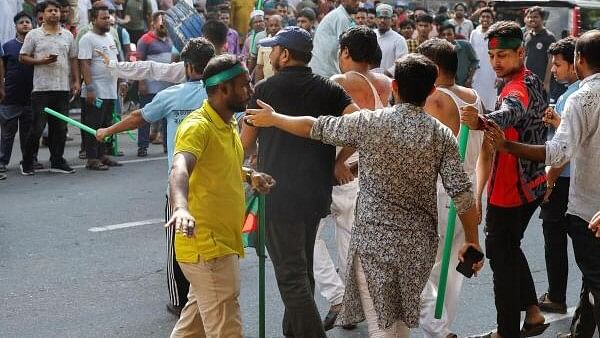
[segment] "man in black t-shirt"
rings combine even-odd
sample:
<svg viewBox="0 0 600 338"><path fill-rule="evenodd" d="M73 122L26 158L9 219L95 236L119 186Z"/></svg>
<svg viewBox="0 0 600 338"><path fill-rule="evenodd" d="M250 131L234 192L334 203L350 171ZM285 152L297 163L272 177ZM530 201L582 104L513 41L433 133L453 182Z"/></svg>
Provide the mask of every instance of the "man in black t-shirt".
<svg viewBox="0 0 600 338"><path fill-rule="evenodd" d="M330 209L334 166L336 155L335 147L292 135L275 128L257 129L245 124L242 131L242 140L247 157L253 152L258 138L258 168L269 172L279 183L266 200L267 225L266 230L266 245L273 264L281 296L285 306L283 325L283 335L307 338L320 338L326 336L314 299L313 256L314 243L320 219L327 215ZM260 41L261 46L272 47L270 61L276 73L271 77L258 83L255 89L255 96L249 107L257 108L256 100L260 100L269 104L280 113L291 116L310 115L316 117L323 115L337 116L359 110L341 86L312 72L307 65L311 58L312 40L308 32L298 27L286 27L274 36ZM353 150L343 149L344 154L351 154Z"/></svg>
<svg viewBox="0 0 600 338"><path fill-rule="evenodd" d="M525 20L527 26L527 30L524 35L524 41L526 57L525 61L526 67L539 77L544 82L544 87L549 94L550 98L555 100L566 90L565 86L560 84L552 77L550 72L551 66L550 58L548 52L549 46L557 40L552 32L548 31L544 25L544 20L546 13L540 6L535 6L527 9Z"/></svg>

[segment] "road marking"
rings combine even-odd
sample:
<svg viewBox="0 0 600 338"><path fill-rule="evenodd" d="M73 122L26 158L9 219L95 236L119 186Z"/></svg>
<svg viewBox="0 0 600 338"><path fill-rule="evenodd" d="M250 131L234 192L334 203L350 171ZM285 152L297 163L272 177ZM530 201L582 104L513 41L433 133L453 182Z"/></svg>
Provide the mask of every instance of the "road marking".
<svg viewBox="0 0 600 338"><path fill-rule="evenodd" d="M162 157L157 157L141 159L137 159L129 160L119 161L119 163L124 164L155 161L168 159L167 158L166 156L160 156ZM81 164L83 165L75 165L71 167L74 169L78 169L85 168L85 164ZM50 172L50 168L45 168L43 169L35 170L35 172Z"/></svg>
<svg viewBox="0 0 600 338"><path fill-rule="evenodd" d="M543 313L543 314L545 318L545 323L550 323L554 322L559 321L573 317L575 311L575 307L571 307L567 309L567 313L565 314L551 313ZM496 332L496 329L492 330L489 330L481 334L477 335L471 335L467 337L479 337L487 334L491 332ZM523 323L521 321L521 327Z"/></svg>
<svg viewBox="0 0 600 338"><path fill-rule="evenodd" d="M137 226L155 224L164 223L164 219L150 219L148 220L122 223L99 227L93 227L88 229L88 231L93 232L101 232L115 230Z"/></svg>

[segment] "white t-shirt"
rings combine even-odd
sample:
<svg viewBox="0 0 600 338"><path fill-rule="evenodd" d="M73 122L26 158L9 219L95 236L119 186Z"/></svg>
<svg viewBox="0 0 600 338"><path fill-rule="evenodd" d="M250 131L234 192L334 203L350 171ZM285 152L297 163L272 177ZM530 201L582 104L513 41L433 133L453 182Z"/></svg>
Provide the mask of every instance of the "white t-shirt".
<svg viewBox="0 0 600 338"><path fill-rule="evenodd" d="M464 19L462 23L460 24L459 25L455 19L450 19L449 22L453 25L455 26L455 33L458 35L462 35L465 39L469 38L471 33L474 29L474 26L471 20L467 19Z"/></svg>
<svg viewBox="0 0 600 338"><path fill-rule="evenodd" d="M405 38L396 32L390 29L382 35L379 30L380 29L375 29L379 45L382 51L382 58L380 68L387 71L392 74L394 74L395 60L404 55L408 53L408 47Z"/></svg>
<svg viewBox="0 0 600 338"><path fill-rule="evenodd" d="M496 79L496 75L490 63L488 52L487 41L485 38L485 33L483 33L480 26L471 32L470 42L479 60L479 67L475 72L473 77L472 88L476 90L479 95L486 110L494 110L497 98Z"/></svg>
<svg viewBox="0 0 600 338"><path fill-rule="evenodd" d="M102 58L94 51L97 49L102 51L109 56L111 60L117 60L118 50L113 37L109 34L99 35L92 31L88 31L81 39L79 43L78 59L83 60L91 60L91 71L92 81L96 91L96 97L103 99L117 99L117 77L107 71ZM81 96L85 97L87 93L85 84L81 91Z"/></svg>

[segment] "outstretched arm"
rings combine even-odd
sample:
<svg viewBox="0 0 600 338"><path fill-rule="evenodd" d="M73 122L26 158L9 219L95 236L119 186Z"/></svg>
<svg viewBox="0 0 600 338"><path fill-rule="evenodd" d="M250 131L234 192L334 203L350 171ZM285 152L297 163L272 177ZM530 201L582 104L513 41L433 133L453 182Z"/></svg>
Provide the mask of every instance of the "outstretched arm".
<svg viewBox="0 0 600 338"><path fill-rule="evenodd" d="M252 126L259 127L274 127L300 137L310 138L310 133L313 126L316 121L316 118L309 116L302 116L298 117L288 116L276 113L272 107L261 100L257 100L257 104L263 108L257 109L247 109L246 112L245 121Z"/></svg>

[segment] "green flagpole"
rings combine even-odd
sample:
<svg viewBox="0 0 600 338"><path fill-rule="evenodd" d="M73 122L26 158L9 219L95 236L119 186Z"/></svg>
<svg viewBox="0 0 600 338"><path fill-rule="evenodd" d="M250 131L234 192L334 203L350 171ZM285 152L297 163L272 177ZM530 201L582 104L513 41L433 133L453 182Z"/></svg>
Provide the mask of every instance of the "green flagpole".
<svg viewBox="0 0 600 338"><path fill-rule="evenodd" d="M449 265L456 220L457 212L453 201L450 201L450 208L448 214L448 220L442 260L442 264L438 288L438 292L435 310L435 319L441 319L442 315L446 289ZM464 162L469 134L469 129L465 124L461 124L459 132L459 154L462 161Z"/></svg>
<svg viewBox="0 0 600 338"><path fill-rule="evenodd" d="M265 229L266 225L265 206L265 196L261 193L259 196L259 215L258 238L258 246L257 250L259 258L259 338L266 338L265 325L265 248ZM249 53L251 55L256 43L256 38L257 32L253 30L253 33ZM255 9L262 9L264 0L257 0Z"/></svg>
<svg viewBox="0 0 600 338"><path fill-rule="evenodd" d="M119 139L118 134L114 134L116 135L113 135L113 155L116 156L118 155L119 151ZM115 124L119 122L120 120L119 116L117 114L116 104L114 104L113 107L112 115L113 117L113 124Z"/></svg>
<svg viewBox="0 0 600 338"><path fill-rule="evenodd" d="M259 196L259 210L258 243L259 269L259 338L265 338L265 257L265 230L266 226L265 203L265 196L261 193Z"/></svg>
<svg viewBox="0 0 600 338"><path fill-rule="evenodd" d="M87 126L82 123L62 114L51 109L45 106L44 111L45 112L59 119L80 129L81 130L86 132L94 136L96 135L96 130L93 129L88 126Z"/></svg>

